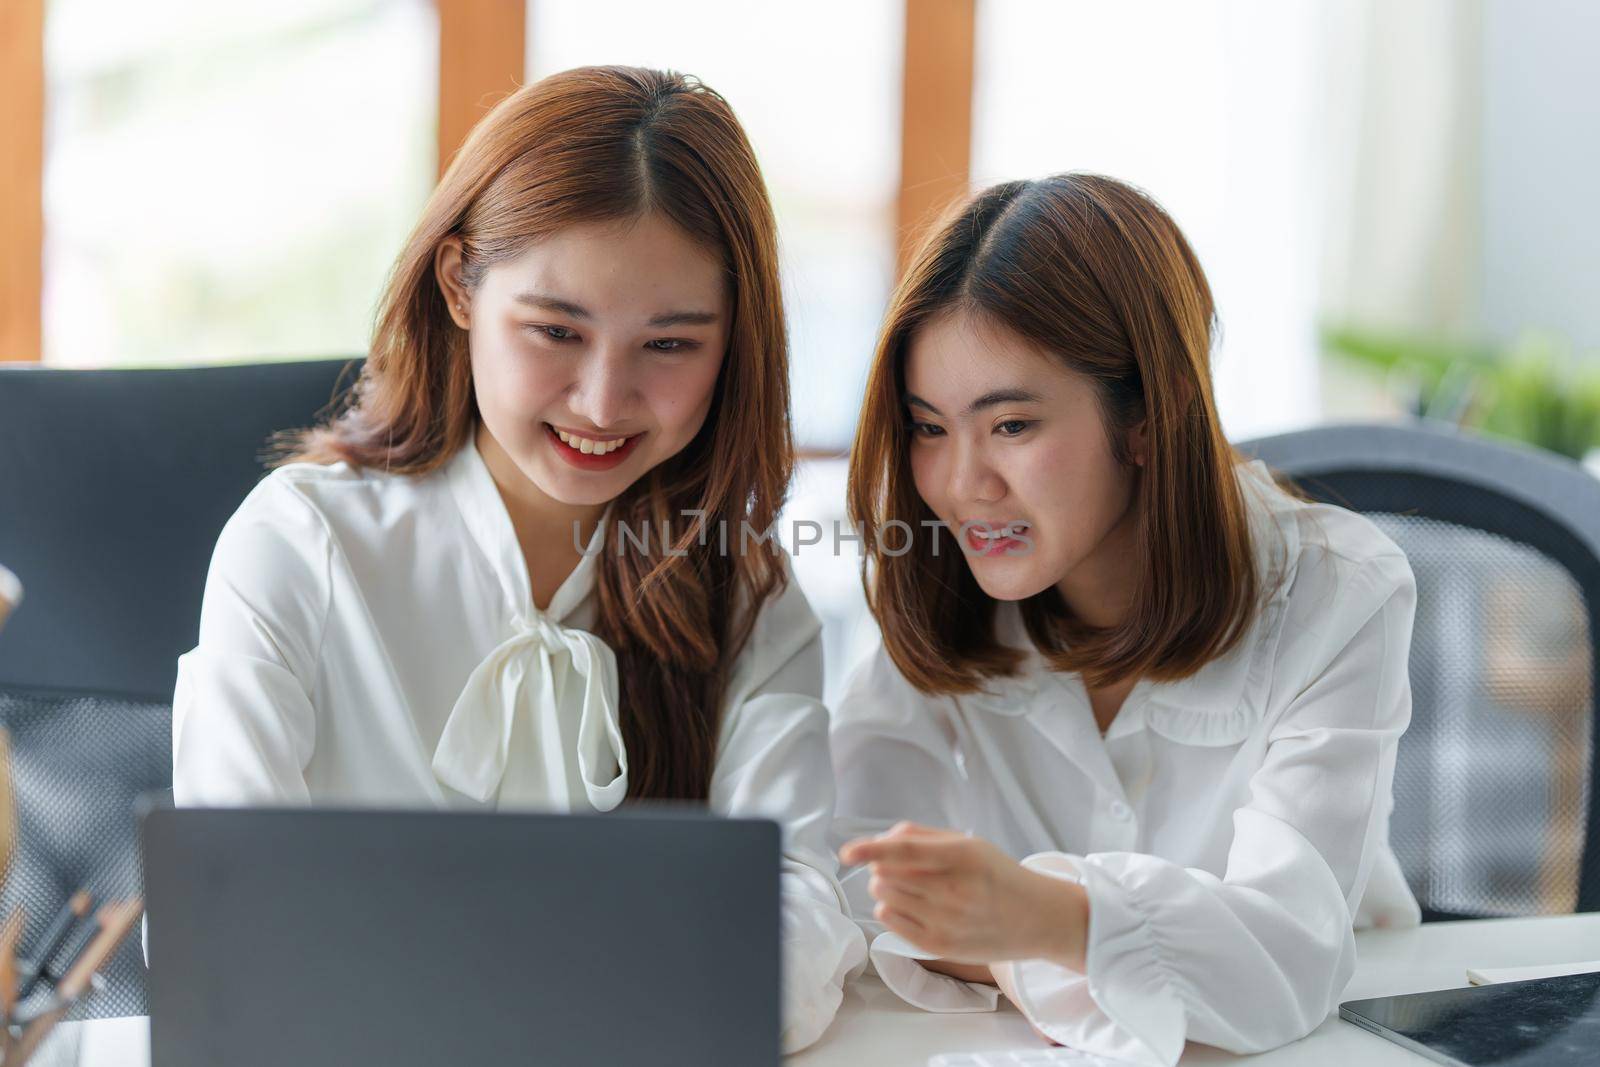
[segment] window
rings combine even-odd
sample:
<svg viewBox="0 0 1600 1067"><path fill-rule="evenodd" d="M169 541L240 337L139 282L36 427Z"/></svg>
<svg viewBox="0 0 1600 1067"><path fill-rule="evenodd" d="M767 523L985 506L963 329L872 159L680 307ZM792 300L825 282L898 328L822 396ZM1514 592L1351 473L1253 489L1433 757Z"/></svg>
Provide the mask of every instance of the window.
<svg viewBox="0 0 1600 1067"><path fill-rule="evenodd" d="M1320 194L1314 150L1317 6L1258 0L1197 0L1182 4L1136 0L1112 4L1087 0L1009 0L978 5L973 172L975 184L1075 170L1099 172L1140 185L1165 206L1194 246L1214 290L1224 331L1212 366L1224 428L1234 440L1314 422L1318 416L1316 314Z"/></svg>
<svg viewBox="0 0 1600 1067"><path fill-rule="evenodd" d="M875 334L893 281L893 217L898 177L902 12L899 4L822 0L802 6L694 0L669 5L618 0L535 0L528 9L528 79L583 65L620 64L670 68L697 76L729 100L751 138L774 202L779 228L791 343L796 434L802 446L832 449L848 446Z"/></svg>
<svg viewBox="0 0 1600 1067"><path fill-rule="evenodd" d="M50 0L46 40L47 100L45 206L44 359L70 365L208 362L364 354L374 306L389 268L433 184L435 168L437 22L431 0L258 0L220 5L197 0L148 0L135 4Z"/></svg>

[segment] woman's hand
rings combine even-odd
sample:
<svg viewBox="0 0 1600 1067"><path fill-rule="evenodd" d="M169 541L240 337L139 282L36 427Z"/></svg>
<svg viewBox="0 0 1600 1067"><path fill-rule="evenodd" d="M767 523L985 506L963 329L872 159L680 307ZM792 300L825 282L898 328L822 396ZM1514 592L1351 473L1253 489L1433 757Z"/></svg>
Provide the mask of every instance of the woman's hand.
<svg viewBox="0 0 1600 1067"><path fill-rule="evenodd" d="M882 835L852 840L839 851L844 865L871 864L870 892L877 902L874 918L922 949L954 962L981 964L1014 959L1043 958L1082 972L1088 920L1087 898L1082 886L1028 870L986 841L965 834L901 823Z"/></svg>

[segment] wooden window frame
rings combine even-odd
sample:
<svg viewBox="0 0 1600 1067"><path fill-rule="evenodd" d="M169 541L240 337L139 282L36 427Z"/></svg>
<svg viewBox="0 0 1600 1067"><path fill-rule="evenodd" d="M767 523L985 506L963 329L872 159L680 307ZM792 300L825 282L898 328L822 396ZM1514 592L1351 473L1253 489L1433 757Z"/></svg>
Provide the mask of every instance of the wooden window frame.
<svg viewBox="0 0 1600 1067"><path fill-rule="evenodd" d="M42 353L44 125L45 121L44 18L46 0L0 0L0 130L5 130L5 150L0 152L0 361L39 361Z"/></svg>
<svg viewBox="0 0 1600 1067"><path fill-rule="evenodd" d="M903 273L919 241L944 210L968 193L970 181L975 53L976 0L905 0L900 179L897 202L897 276Z"/></svg>
<svg viewBox="0 0 1600 1067"><path fill-rule="evenodd" d="M900 173L896 210L897 268L902 271L923 232L943 210L969 190L970 178L976 0L905 0ZM0 128L8 130L7 152L0 156L0 361L38 361L42 354L44 117L45 113L44 25L46 0L7 0L0 4ZM528 0L435 0L439 23L437 172L442 175L471 128L492 106L524 82Z"/></svg>
<svg viewBox="0 0 1600 1067"><path fill-rule="evenodd" d="M528 0L435 0L439 23L438 110L438 173L441 177L473 126L496 104L523 84L526 50L526 27Z"/></svg>

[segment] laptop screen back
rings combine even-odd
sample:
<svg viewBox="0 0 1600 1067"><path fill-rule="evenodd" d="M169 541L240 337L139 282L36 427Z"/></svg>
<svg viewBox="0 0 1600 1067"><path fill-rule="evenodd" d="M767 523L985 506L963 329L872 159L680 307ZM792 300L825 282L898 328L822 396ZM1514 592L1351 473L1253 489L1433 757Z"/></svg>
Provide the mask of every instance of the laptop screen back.
<svg viewBox="0 0 1600 1067"><path fill-rule="evenodd" d="M776 1064L779 1060L779 828L769 821L658 814L584 816L361 811L164 809L144 816L153 1062L173 1067L381 1064L398 1067L445 1064L648 1062L655 1065Z"/></svg>

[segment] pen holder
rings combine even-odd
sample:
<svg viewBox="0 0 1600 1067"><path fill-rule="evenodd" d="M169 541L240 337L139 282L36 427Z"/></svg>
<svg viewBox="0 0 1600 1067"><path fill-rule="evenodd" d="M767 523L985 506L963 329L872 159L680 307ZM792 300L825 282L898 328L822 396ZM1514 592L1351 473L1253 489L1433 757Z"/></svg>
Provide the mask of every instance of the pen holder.
<svg viewBox="0 0 1600 1067"><path fill-rule="evenodd" d="M87 892L75 893L35 945L31 957L24 957L16 949L23 918L20 907L0 926L0 1008L4 1008L4 1024L0 1034L0 1067L16 1067L43 1062L39 1058L49 1046L58 1050L51 1055L63 1055L77 1028L69 1027L64 1038L56 1027L76 1006L100 989L98 974L137 923L144 910L139 897L103 903L92 917L88 914L91 901ZM50 968L64 952L67 962L57 971Z"/></svg>
<svg viewBox="0 0 1600 1067"><path fill-rule="evenodd" d="M78 1027L56 1027L78 1003L93 995L100 986L98 975L144 913L141 897L103 901L91 915L95 902L88 891L80 890L67 901L28 950L21 945L25 916L20 904L0 922L0 1067L23 1067L27 1064L76 1064ZM0 728L0 880L9 873L17 840L9 735Z"/></svg>
<svg viewBox="0 0 1600 1067"><path fill-rule="evenodd" d="M79 1025L54 1026L43 1038L28 1056L26 1060L27 1067L77 1067L80 1061L82 1045L82 1032ZM0 1067L13 1067L13 1060L0 1053ZM13 1045L18 1040L19 1033L13 1029L12 1038ZM19 1064L25 1061L15 1060Z"/></svg>
<svg viewBox="0 0 1600 1067"><path fill-rule="evenodd" d="M144 913L141 897L95 901L86 889L73 894L29 947L21 945L25 917L20 904L0 920L0 1067L76 1065L81 1031L77 1026L61 1028L57 1025L78 1005L101 989L100 974ZM0 727L0 885L9 874L17 842L17 824L9 733ZM21 584L11 572L0 565L0 627L22 598Z"/></svg>

